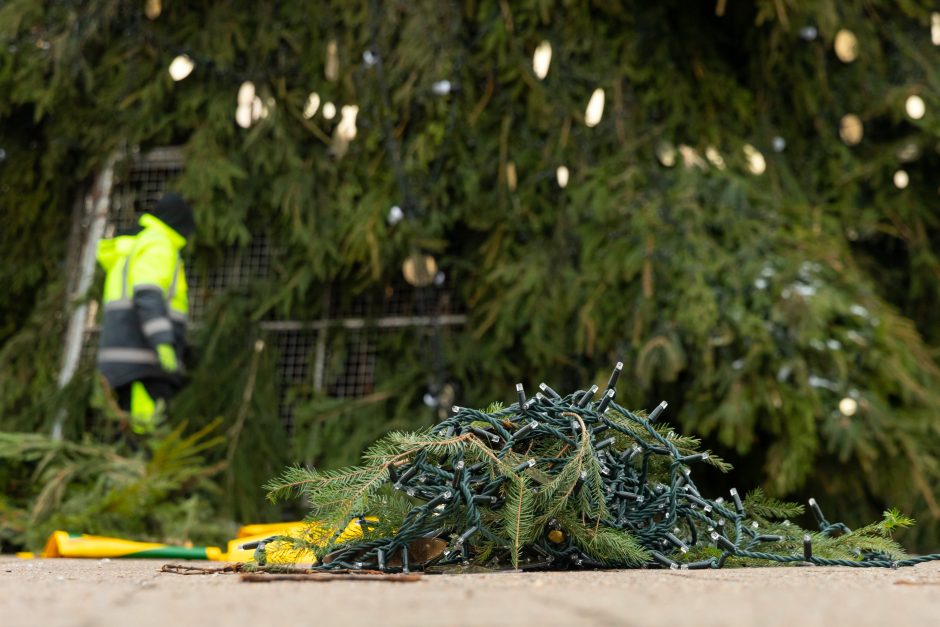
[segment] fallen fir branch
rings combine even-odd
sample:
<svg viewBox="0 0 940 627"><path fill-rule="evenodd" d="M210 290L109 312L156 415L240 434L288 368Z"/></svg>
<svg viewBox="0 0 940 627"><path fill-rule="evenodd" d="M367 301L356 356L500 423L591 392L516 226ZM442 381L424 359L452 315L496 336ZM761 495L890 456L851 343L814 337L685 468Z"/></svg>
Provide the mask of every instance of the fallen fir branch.
<svg viewBox="0 0 940 627"><path fill-rule="evenodd" d="M730 465L698 447L698 439L679 435L658 421L668 405L664 401L648 415L623 408L613 400L622 364L618 364L598 401L597 386L562 396L543 382L537 395L527 398L521 384L516 386L518 401L505 408L496 403L485 411L454 407L455 414L426 431L390 433L365 452L362 465L333 471L291 468L266 486L271 499L302 496L312 507L308 518L340 531L357 519L363 535L343 542L338 531L323 545L300 538L277 538L299 549L325 556L314 568L321 571L374 569L383 572L479 568L528 570L645 567L703 569L734 565L806 564L863 567L898 567L940 558L940 554L909 558L891 536L894 531L914 523L894 510L885 512L883 521L854 530L841 523L829 523L814 499L808 502L820 529L810 533L791 523L789 517L803 513L803 506L776 501L757 489L744 498L732 488L729 500L703 497L692 478L692 467L706 463L728 473ZM439 550L427 551L428 539L436 540Z"/></svg>

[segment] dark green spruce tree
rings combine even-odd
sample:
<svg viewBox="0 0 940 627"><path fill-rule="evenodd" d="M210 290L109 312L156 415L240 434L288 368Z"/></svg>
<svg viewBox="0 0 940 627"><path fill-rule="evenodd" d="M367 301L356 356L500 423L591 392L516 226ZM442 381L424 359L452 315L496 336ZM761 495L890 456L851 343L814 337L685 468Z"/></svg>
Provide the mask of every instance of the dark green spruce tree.
<svg viewBox="0 0 940 627"><path fill-rule="evenodd" d="M66 391L56 390L66 312L65 259L75 205L109 157L167 145L182 146L187 164L173 186L193 201L201 227L189 267L205 276L230 251L261 237L278 245L268 278L216 295L194 339L201 361L174 417L198 429L219 416L230 443L205 452L207 464L228 462L216 502L226 516L275 516L261 506L261 484L291 461L340 467L388 430L417 428L433 420L421 400L431 380L458 382L457 404L471 407L509 396L515 382L559 381L574 390L604 378L611 361L626 363L617 402L639 409L667 399L677 425L706 441L769 495L817 495L838 519L872 519L891 504L919 519L920 539L910 534L900 540L926 548L940 539L940 378L936 313L940 304L937 215L940 126L940 15L928 0L700 2L525 1L119 2L6 0L0 14L0 431L44 434L63 409L70 441L105 439L105 406L88 364ZM467 323L439 337L439 358L431 358L428 338L413 330L385 334L377 350L374 394L348 402L299 384L290 391L296 419L290 435L279 421L275 344L259 327L261 320L316 319L328 310L327 293L342 300L383 295L401 283L402 261L414 253L433 254ZM1 465L0 525L34 498L24 480L29 468ZM239 91L248 81L258 101L236 120ZM167 70L183 54L194 63L190 75L175 82ZM405 218L392 225L387 216L396 205ZM256 359L256 339L268 340Z"/></svg>

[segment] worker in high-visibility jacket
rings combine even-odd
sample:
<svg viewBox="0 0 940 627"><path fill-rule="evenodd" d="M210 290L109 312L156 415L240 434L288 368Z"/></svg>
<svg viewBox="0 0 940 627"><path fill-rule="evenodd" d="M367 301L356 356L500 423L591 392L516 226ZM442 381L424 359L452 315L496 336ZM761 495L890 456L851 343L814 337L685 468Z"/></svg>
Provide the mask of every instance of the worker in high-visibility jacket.
<svg viewBox="0 0 940 627"><path fill-rule="evenodd" d="M103 315L97 363L100 371L116 394L119 406L129 412L131 428L140 435L153 431L160 401L165 406L182 385L182 369L188 306L186 277L180 252L195 229L195 221L191 207L178 194L168 193L161 198L154 209L140 218L140 231L133 235L124 235L100 241L97 259L106 272L103 302Z"/></svg>

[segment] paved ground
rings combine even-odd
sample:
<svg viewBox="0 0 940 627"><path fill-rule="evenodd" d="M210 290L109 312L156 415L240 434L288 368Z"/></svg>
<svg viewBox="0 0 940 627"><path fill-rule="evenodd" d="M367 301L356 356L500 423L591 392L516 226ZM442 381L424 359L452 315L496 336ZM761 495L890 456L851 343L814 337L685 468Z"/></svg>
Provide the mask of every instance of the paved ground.
<svg viewBox="0 0 940 627"><path fill-rule="evenodd" d="M899 570L826 568L784 568L707 571L635 571L427 576L415 583L355 582L300 582L246 583L234 575L184 576L157 572L163 561L28 560L0 557L0 626L62 626L181 627L185 625L354 625L361 627L400 625L659 625L673 627L743 626L788 627L891 625L906 627L940 624L940 562Z"/></svg>

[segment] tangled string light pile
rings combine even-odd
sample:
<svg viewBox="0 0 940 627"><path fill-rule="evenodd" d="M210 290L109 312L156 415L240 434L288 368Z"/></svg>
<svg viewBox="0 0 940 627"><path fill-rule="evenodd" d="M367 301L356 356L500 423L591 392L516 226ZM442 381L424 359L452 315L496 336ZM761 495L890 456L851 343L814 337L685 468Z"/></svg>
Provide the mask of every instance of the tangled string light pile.
<svg viewBox="0 0 940 627"><path fill-rule="evenodd" d="M301 494L312 507L309 519L318 521L302 538L270 538L324 557L312 568L406 572L410 570L457 571L470 567L523 569L632 568L708 569L733 564L805 564L862 567L899 567L940 559L940 554L908 558L890 534L914 522L892 509L879 522L852 531L845 524L828 522L815 500L808 501L820 530L807 532L788 520L804 511L802 506L769 498L757 489L744 498L732 488L729 501L703 497L691 475L696 464L710 464L727 473L731 466L699 448L699 441L656 423L668 406L664 401L647 416L624 409L614 401L616 383L624 365L618 363L598 400L596 386L563 396L544 383L534 397L528 398L521 383L516 386L518 401L507 407L493 405L485 411L455 407L455 414L425 432L389 434L366 452L361 466L326 472L294 467L266 486L272 499ZM324 537L322 528L344 530L349 522L358 522L362 533L356 538ZM266 543L259 543L255 558L264 564Z"/></svg>

